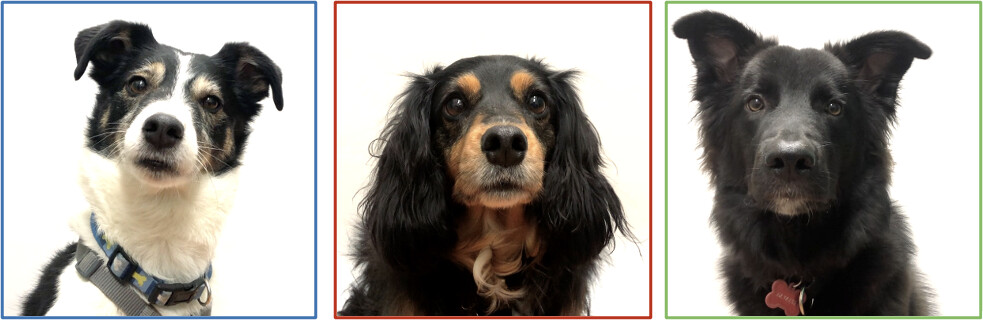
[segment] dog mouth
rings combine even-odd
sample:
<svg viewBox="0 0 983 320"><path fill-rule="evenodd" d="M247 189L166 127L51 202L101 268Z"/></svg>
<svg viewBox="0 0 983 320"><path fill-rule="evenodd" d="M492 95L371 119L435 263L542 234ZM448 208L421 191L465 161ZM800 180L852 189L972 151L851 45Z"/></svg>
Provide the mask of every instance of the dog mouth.
<svg viewBox="0 0 983 320"><path fill-rule="evenodd" d="M136 160L136 165L140 168L150 172L154 174L170 174L177 173L176 165L172 161L168 161L163 159L150 157L144 157Z"/></svg>
<svg viewBox="0 0 983 320"><path fill-rule="evenodd" d="M484 188L486 192L494 193L501 192L508 192L524 190L520 184L508 181L500 181L485 186Z"/></svg>

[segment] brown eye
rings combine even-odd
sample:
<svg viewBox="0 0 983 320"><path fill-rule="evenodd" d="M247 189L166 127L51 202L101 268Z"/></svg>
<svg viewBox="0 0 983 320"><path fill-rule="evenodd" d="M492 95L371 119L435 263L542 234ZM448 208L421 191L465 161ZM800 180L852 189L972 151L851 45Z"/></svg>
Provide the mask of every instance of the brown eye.
<svg viewBox="0 0 983 320"><path fill-rule="evenodd" d="M145 78L138 76L134 76L136 77L131 78L127 86L128 90L133 94L140 94L145 92L148 88L148 84Z"/></svg>
<svg viewBox="0 0 983 320"><path fill-rule="evenodd" d="M211 113L215 113L219 111L222 107L222 103L220 99L213 95L209 95L200 101L202 108Z"/></svg>
<svg viewBox="0 0 983 320"><path fill-rule="evenodd" d="M762 110L765 106L764 100L760 97L756 96L754 96L747 100L747 101L745 105L748 110L752 112L756 112Z"/></svg>
<svg viewBox="0 0 983 320"><path fill-rule="evenodd" d="M837 102L830 102L827 106L827 112L832 115L836 116L841 114L843 108L841 104Z"/></svg>
<svg viewBox="0 0 983 320"><path fill-rule="evenodd" d="M466 106L464 100L458 97L454 97L446 101L444 105L444 110L447 115L453 117L457 116L463 112Z"/></svg>
<svg viewBox="0 0 983 320"><path fill-rule="evenodd" d="M537 114L543 114L546 110L546 102L544 98L537 94L533 94L535 95L530 96L528 100L529 109L533 112Z"/></svg>

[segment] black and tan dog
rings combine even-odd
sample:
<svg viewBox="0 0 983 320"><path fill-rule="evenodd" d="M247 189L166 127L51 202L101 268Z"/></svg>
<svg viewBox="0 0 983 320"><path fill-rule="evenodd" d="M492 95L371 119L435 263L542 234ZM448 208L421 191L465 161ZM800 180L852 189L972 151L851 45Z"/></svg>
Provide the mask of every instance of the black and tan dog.
<svg viewBox="0 0 983 320"><path fill-rule="evenodd" d="M212 271L210 266L220 229L231 206L236 187L237 170L250 130L249 123L261 110L260 102L272 91L273 102L278 110L282 108L281 71L263 52L245 43L229 43L213 56L188 53L158 43L147 26L119 20L80 31L75 41L76 81L84 75L89 65L89 76L100 86L86 132L86 146L81 167L81 185L91 207L72 219L71 226L81 236L78 244L73 243L60 252L45 269L37 287L24 302L23 315L103 316L108 315L155 315L180 316L199 315L209 302L212 291L209 282ZM122 287L114 287L125 298L135 298L142 313L131 312L135 305L127 305L95 283L105 274Z"/></svg>
<svg viewBox="0 0 983 320"><path fill-rule="evenodd" d="M589 313L588 287L604 247L608 245L617 230L630 235L620 201L601 171L598 134L588 120L570 82L575 72L551 70L539 61L509 56L481 56L459 60L445 68L437 67L423 75L414 76L381 137L384 144L379 155L374 181L361 205L362 219L354 253L360 274L341 315L583 315Z"/></svg>

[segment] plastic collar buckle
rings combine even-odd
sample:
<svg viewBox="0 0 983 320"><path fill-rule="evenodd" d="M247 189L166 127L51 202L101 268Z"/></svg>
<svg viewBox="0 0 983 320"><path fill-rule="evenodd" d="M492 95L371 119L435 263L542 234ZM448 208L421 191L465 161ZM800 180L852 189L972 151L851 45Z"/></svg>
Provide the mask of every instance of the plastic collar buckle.
<svg viewBox="0 0 983 320"><path fill-rule="evenodd" d="M112 274L116 277L125 282L129 282L137 268L137 266L127 254L121 250L121 246L116 245L109 257L108 258L107 266Z"/></svg>
<svg viewBox="0 0 983 320"><path fill-rule="evenodd" d="M187 302L198 299L202 294L206 290L207 286L203 278L199 278L190 283L182 283L172 284L160 283L154 288L149 297L151 302L159 306L170 306L175 304Z"/></svg>

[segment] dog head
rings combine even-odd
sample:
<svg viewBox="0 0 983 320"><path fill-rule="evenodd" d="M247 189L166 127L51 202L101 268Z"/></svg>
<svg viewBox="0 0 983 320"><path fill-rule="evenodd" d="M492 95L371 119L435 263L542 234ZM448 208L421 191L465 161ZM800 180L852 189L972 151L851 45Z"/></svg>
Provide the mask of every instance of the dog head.
<svg viewBox="0 0 983 320"><path fill-rule="evenodd" d="M112 22L82 30L74 41L77 64L74 75L79 80L91 63L90 76L100 86L86 132L87 146L92 152L116 161L121 169L148 185L163 188L179 186L202 175L219 175L237 167L249 133L249 121L260 112L260 101L267 97L271 87L274 104L279 111L283 105L280 70L269 58L257 49L245 43L228 43L216 54L211 56L188 53L157 43L148 26L120 21Z"/></svg>
<svg viewBox="0 0 983 320"><path fill-rule="evenodd" d="M585 115L571 82L576 72L551 70L538 60L506 56L480 56L460 60L446 67L436 67L422 75L414 75L408 88L401 96L380 139L375 177L361 206L370 240L392 265L402 268L424 268L448 253L457 241L454 223L470 208L504 209L515 208L536 222L537 233L549 251L555 251L555 261L568 261L573 264L594 260L613 235L613 229L627 230L620 201L600 169L602 164L597 133Z"/></svg>
<svg viewBox="0 0 983 320"><path fill-rule="evenodd" d="M439 74L434 94L434 102L437 106L434 133L436 146L447 166L446 170L453 183L453 198L464 205L494 208L506 208L529 203L538 196L543 187L546 154L554 147L556 130L551 120L551 104L557 104L557 98L549 86L548 74L539 66L528 60L510 57L497 59L479 57L458 61Z"/></svg>
<svg viewBox="0 0 983 320"><path fill-rule="evenodd" d="M732 18L715 12L698 12L679 19L672 28L676 36L687 40L697 69L694 99L700 101L699 115L704 153L704 165L719 189L742 190L761 208L782 214L793 215L826 209L870 167L883 168L876 173L888 178L891 161L887 149L887 128L894 120L898 85L914 58L927 59L932 53L928 47L908 34L894 31L873 32L842 44L827 44L824 49L796 49L778 45L776 40L763 38Z"/></svg>

